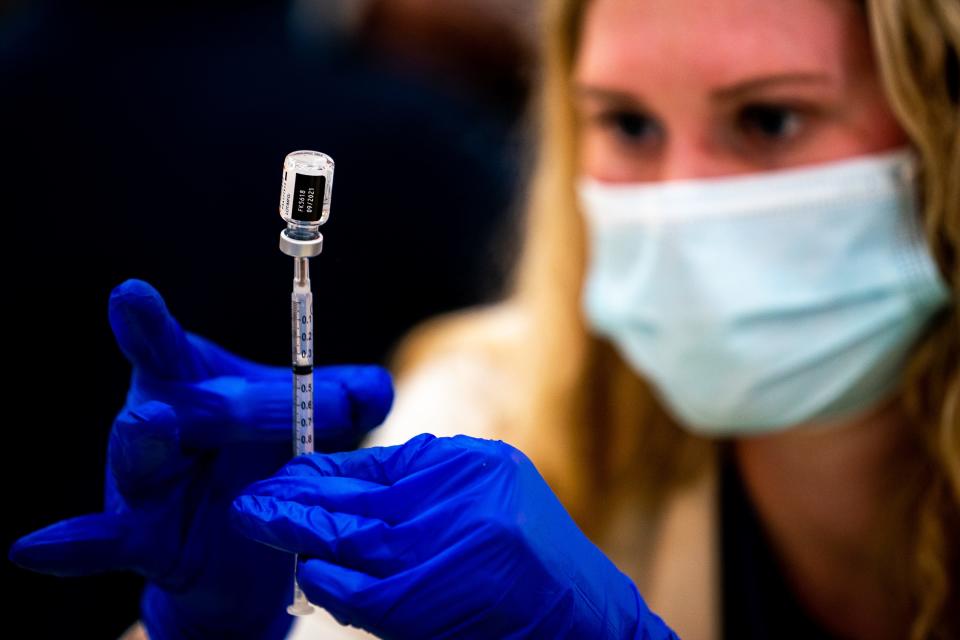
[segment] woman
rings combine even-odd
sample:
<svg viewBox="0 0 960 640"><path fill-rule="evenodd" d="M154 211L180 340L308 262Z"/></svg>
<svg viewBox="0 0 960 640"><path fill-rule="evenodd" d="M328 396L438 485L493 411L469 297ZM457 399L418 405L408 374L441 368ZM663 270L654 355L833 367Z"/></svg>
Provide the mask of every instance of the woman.
<svg viewBox="0 0 960 640"><path fill-rule="evenodd" d="M370 442L398 442L423 430L500 437L528 453L577 520L637 583L648 605L685 638L717 637L725 617L727 637L745 637L749 627L764 623L770 638L800 632L796 619L765 620L757 602L738 603L750 587L726 575L738 571L718 557L721 517L716 511L717 458L731 454L790 593L803 615L832 636L853 638L958 637L960 506L960 328L956 302L960 276L960 110L958 106L960 6L953 2L680 0L661 1L561 0L549 6L541 109L544 129L525 247L512 296L495 308L433 323L408 340L398 359L403 376L394 414ZM920 155L923 227L942 275L951 287L950 303L932 303L906 358L883 352L904 370L895 395L835 418L737 424L737 411L748 412L751 396L722 416L684 415L682 401L692 394L664 373L658 358L681 357L682 352L631 350L628 312L609 309L614 267L588 263L582 212L575 209L578 173L609 183L697 179L813 165L880 153L911 144ZM790 357L791 330L803 331L803 315L795 314L770 349ZM627 303L672 304L649 285ZM660 401L646 380L657 373L678 406ZM583 203L595 207L594 216L617 215L616 204L603 209L603 193ZM705 278L653 267L651 277ZM596 228L595 251L615 250ZM448 398L449 415L438 417L437 398ZM593 297L582 294L588 265ZM788 273L787 265L751 263ZM857 358L849 349L829 356ZM727 522L728 538L742 530ZM753 194L741 190L744 209ZM709 436L731 435L727 445ZM673 246L649 242L649 250ZM818 339L834 338L825 327Z"/></svg>
<svg viewBox="0 0 960 640"><path fill-rule="evenodd" d="M960 553L960 320L958 310L960 226L959 7L954 1L738 0L557 0L549 5L541 104L544 128L525 247L512 294L500 305L429 323L398 352L399 394L389 421L360 450L300 457L232 502L231 522L252 539L301 556L297 574L305 593L340 621L389 637L738 637L948 638L960 636ZM198 553L171 554L161 570L125 548L123 560L82 565L134 567L150 577L143 616L154 637L221 636L230 602L261 587L250 577L273 568L266 595L280 593L282 559L262 557L249 566L234 549L227 556L231 581L213 576L220 568L206 561L199 581L179 568ZM280 637L279 608L246 596L232 611L261 637ZM25 543L11 555L46 570L66 571L41 550L62 531ZM295 637L336 637L327 617L299 620ZM345 384L352 402L375 394L356 375ZM134 416L147 425L177 420L155 406ZM369 428L377 409L353 428ZM139 508L117 500L118 513ZM317 415L333 415L334 398Z"/></svg>

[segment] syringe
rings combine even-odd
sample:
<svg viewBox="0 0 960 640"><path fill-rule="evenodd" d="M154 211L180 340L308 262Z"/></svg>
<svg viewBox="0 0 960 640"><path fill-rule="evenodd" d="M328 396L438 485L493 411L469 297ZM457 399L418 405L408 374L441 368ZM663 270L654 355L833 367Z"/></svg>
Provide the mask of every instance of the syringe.
<svg viewBox="0 0 960 640"><path fill-rule="evenodd" d="M328 220L334 167L334 162L328 155L314 151L302 150L290 153L285 157L279 212L288 225L280 234L280 250L294 258L294 275L291 301L293 389L293 452L295 456L313 452L313 311L308 259L321 253L323 239L318 227ZM308 615L314 610L298 585L296 571L299 559L295 555L293 603L286 610L292 615Z"/></svg>

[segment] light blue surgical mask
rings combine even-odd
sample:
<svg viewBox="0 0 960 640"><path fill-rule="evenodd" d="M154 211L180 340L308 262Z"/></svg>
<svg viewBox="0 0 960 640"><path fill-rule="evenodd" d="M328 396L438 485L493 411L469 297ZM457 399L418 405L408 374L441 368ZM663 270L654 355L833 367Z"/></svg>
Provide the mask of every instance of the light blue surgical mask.
<svg viewBox="0 0 960 640"><path fill-rule="evenodd" d="M770 432L799 424L843 417L869 408L893 393L910 349L936 311L948 302L950 293L928 251L918 222L914 156L909 149L792 169L729 177L649 183L604 183L582 176L577 187L589 234L589 259L582 300L587 322L597 334L609 338L632 368L649 380L678 420L694 431L716 435Z"/></svg>

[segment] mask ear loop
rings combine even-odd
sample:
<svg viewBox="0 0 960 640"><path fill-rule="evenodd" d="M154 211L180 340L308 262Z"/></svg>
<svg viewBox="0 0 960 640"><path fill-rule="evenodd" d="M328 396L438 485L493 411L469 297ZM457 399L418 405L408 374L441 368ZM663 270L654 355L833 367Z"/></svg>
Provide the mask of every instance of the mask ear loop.
<svg viewBox="0 0 960 640"><path fill-rule="evenodd" d="M897 183L899 219L895 250L905 270L905 285L916 310L925 312L931 305L936 306L950 299L950 292L945 283L928 244L924 227L922 223L922 197L919 189L920 167L916 156L912 153L893 169L894 173L893 178Z"/></svg>

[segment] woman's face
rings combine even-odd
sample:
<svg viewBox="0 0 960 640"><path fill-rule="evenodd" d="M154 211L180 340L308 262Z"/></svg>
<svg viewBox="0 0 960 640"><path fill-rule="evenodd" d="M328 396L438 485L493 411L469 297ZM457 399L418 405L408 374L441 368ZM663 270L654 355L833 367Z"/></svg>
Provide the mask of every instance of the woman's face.
<svg viewBox="0 0 960 640"><path fill-rule="evenodd" d="M907 141L885 99L872 55L865 15L855 0L588 0L574 72L574 96L579 122L581 172L607 182L653 181L730 175L820 162L889 149Z"/></svg>

